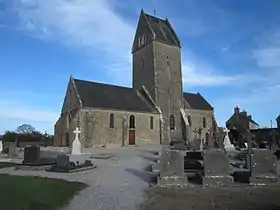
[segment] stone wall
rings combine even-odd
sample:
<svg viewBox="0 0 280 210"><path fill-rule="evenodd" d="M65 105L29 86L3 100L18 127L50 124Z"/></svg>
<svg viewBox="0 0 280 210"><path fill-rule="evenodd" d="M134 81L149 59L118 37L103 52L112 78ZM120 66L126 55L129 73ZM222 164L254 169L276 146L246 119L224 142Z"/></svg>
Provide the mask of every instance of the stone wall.
<svg viewBox="0 0 280 210"><path fill-rule="evenodd" d="M191 120L190 131L188 135L190 140L193 141L197 138L198 138L198 134L197 134L193 131L196 129L203 128L202 133L201 135L202 139L206 139L205 138L206 133L210 133L208 134L212 133L210 132L213 126L213 123L212 118L214 115L214 111L202 110L189 109L185 109L186 114L191 116ZM203 126L203 117L205 117L206 121L206 126L204 129Z"/></svg>
<svg viewBox="0 0 280 210"><path fill-rule="evenodd" d="M168 114L173 114L175 118L175 130L171 131L171 140L182 140L181 117L180 110L182 107L182 82L181 59L181 55L180 48L176 46L173 46L157 42L153 42L154 65L155 85L156 89L156 93L155 100L157 104L161 109L163 113L164 120L169 124L168 128L170 128L170 115Z"/></svg>
<svg viewBox="0 0 280 210"><path fill-rule="evenodd" d="M124 140L124 145L128 145L129 131L129 117L134 114L135 118L135 145L148 144L160 144L159 114L147 113L131 112L112 110L106 110L90 108L84 108L79 110L69 125L68 129L65 128L67 123L65 119L62 119L56 127L55 138L56 146L67 146L66 135L68 132L70 144L71 145L75 137L73 133L78 123L82 131L80 137L83 147L90 147L95 146L112 144L121 146ZM114 127L110 129L110 114L114 114ZM153 117L153 129L150 128L150 118ZM124 120L127 126L123 126Z"/></svg>

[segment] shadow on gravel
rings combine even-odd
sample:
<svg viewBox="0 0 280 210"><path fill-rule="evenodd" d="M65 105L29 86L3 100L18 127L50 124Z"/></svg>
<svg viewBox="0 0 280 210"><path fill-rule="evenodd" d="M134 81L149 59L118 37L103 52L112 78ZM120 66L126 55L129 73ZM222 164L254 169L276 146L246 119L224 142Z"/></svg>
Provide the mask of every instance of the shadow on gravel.
<svg viewBox="0 0 280 210"><path fill-rule="evenodd" d="M140 155L137 155L140 157L146 160L154 162L158 162L156 161L160 158L158 157L152 157Z"/></svg>
<svg viewBox="0 0 280 210"><path fill-rule="evenodd" d="M145 182L151 184L153 184L157 182L157 175L153 174L150 172L146 170L140 170L131 168L128 168L124 170L131 174L138 177L144 181Z"/></svg>

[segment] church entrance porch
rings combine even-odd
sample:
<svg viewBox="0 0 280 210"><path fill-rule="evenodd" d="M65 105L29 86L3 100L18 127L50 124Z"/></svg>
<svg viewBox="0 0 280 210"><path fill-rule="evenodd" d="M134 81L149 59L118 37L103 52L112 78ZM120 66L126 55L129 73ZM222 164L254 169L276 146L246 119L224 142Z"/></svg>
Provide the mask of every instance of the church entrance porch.
<svg viewBox="0 0 280 210"><path fill-rule="evenodd" d="M135 130L129 130L129 145L135 145Z"/></svg>

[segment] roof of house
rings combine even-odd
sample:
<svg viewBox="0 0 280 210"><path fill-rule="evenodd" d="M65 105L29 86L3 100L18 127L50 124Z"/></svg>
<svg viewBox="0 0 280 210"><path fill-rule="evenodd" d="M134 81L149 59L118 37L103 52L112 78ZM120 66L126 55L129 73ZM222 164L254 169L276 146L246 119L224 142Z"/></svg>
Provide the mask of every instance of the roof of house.
<svg viewBox="0 0 280 210"><path fill-rule="evenodd" d="M187 102L191 109L206 110L213 110L214 108L209 104L205 98L198 93L197 94L191 93L183 93L184 100Z"/></svg>
<svg viewBox="0 0 280 210"><path fill-rule="evenodd" d="M143 12L143 13L145 16L151 31L154 33L155 37L156 40L163 41L170 44L178 46L180 46L180 42L176 34L168 20L169 19L166 19L164 20L154 16L147 14Z"/></svg>
<svg viewBox="0 0 280 210"><path fill-rule="evenodd" d="M243 122L248 122L248 121L255 124L259 126L259 124L253 120L248 117L250 116L240 113L238 115L239 120ZM228 124L228 125L232 123L232 121L236 119L235 116L235 114L234 114L228 119L230 120L227 120L226 124Z"/></svg>
<svg viewBox="0 0 280 210"><path fill-rule="evenodd" d="M90 107L99 108L112 109L132 111L148 112L152 112L155 110L151 106L141 99L133 89L131 88L124 87L106 84L75 79L74 78L74 82L76 86L78 94L81 100L84 107Z"/></svg>

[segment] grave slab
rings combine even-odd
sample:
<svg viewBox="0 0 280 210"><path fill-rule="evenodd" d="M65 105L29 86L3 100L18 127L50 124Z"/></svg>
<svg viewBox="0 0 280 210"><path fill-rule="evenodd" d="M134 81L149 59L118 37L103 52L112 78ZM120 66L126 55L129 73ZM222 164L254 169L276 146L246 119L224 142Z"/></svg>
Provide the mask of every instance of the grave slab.
<svg viewBox="0 0 280 210"><path fill-rule="evenodd" d="M204 158L204 170L203 185L208 186L215 186L219 185L224 186L232 185L233 183L233 177L229 175L230 171L230 166L229 159L224 150L220 149L210 149L212 150L208 150L204 151L203 160Z"/></svg>
<svg viewBox="0 0 280 210"><path fill-rule="evenodd" d="M263 185L277 182L280 180L277 176L277 159L273 152L267 149L254 149L252 150L251 159L251 171L250 184L253 185ZM249 158L250 157L247 157L247 163Z"/></svg>
<svg viewBox="0 0 280 210"><path fill-rule="evenodd" d="M169 150L167 149L162 151L162 154L160 160L160 175L158 178L158 185L161 187L184 187L188 185L188 180L186 176L185 178L184 171L184 156L182 152L177 150Z"/></svg>

